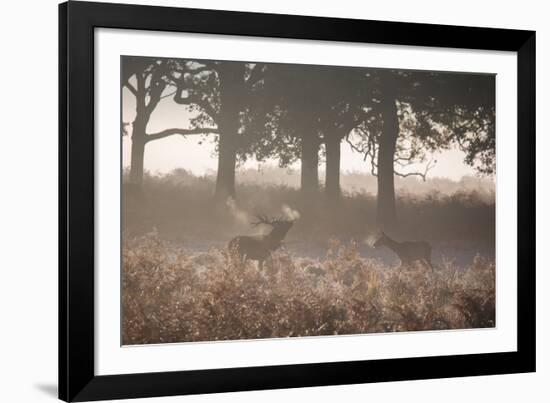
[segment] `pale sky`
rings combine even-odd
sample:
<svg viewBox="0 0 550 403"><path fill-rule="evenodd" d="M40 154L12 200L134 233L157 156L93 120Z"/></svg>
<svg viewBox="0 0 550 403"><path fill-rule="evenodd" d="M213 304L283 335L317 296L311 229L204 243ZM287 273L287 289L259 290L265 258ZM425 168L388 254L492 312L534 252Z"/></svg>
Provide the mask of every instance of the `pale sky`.
<svg viewBox="0 0 550 403"><path fill-rule="evenodd" d="M212 140L213 136L204 138L196 135L184 137L177 135L151 142L146 147L144 168L152 173L168 173L177 168L183 168L199 175L211 170L215 170L217 166L217 158L214 154L215 145ZM170 96L162 99L152 115L147 130L149 134L169 128L189 128L189 116L185 107L174 103ZM464 163L464 153L457 149L453 149L431 156L438 162L430 171L428 177L444 177L454 180L459 180L462 176L475 174L475 170ZM363 155L352 151L347 143L343 142L341 146L341 173L356 171L361 172L370 172L370 163L363 161ZM132 122L135 115L135 102L133 96L127 89L123 89L123 122ZM123 167L129 167L130 161L131 139L126 135L123 139ZM255 161L248 161L244 167L256 168L259 163ZM424 167L411 165L410 169L424 171ZM277 161L268 161L267 164L277 165ZM293 168L299 169L299 162ZM324 170L323 163L319 170ZM202 144L198 143L202 140Z"/></svg>

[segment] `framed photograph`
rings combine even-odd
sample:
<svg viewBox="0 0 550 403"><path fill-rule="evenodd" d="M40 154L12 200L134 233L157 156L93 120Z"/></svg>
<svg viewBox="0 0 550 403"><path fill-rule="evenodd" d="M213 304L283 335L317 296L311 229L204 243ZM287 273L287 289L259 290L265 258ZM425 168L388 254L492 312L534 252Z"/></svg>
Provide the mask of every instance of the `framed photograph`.
<svg viewBox="0 0 550 403"><path fill-rule="evenodd" d="M59 397L66 402L527 372L535 371L535 32L528 31L82 2L59 5L60 240L59 245Z"/></svg>

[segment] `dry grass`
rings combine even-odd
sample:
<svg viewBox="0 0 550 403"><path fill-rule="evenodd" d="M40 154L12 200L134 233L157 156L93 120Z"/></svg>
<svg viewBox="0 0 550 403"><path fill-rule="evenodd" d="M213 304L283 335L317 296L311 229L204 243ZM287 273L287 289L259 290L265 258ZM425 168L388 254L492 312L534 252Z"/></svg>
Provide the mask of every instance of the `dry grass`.
<svg viewBox="0 0 550 403"><path fill-rule="evenodd" d="M213 198L215 182L213 178L195 176L184 171L176 171L165 176L146 176L143 188L136 196L126 184L123 193L123 212L124 230L131 236L143 235L157 228L164 239L186 244L223 245L235 235L248 234L255 214L280 215L282 207L286 205L298 211L301 215L286 240L326 247L328 239L335 238L345 242L352 239L361 240L376 232L376 196L366 192L345 192L337 206L324 198L322 193L316 197L304 198L299 189L277 184L238 183L234 209L224 204L219 205ZM417 196L397 194L398 227L390 234L397 239L452 243L458 242L471 244L479 250L493 250L495 243L495 209L494 198L483 196L481 191L463 191L450 194L430 192Z"/></svg>
<svg viewBox="0 0 550 403"><path fill-rule="evenodd" d="M226 250L215 249L202 253L186 251L160 239L156 233L126 239L123 246L123 344L134 344L308 336L444 329L495 327L495 266L493 261L476 257L469 267L459 268L450 263L445 263L432 272L422 267L401 270L396 267L384 267L379 261L360 256L354 243L341 244L334 240L323 259L317 260L293 257L284 251L276 252L261 272L253 261L243 265Z"/></svg>

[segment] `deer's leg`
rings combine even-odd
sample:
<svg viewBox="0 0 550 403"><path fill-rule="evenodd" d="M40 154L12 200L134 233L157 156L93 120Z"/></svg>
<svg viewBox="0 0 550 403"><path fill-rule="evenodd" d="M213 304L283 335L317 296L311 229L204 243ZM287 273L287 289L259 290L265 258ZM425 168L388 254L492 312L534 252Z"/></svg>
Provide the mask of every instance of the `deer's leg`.
<svg viewBox="0 0 550 403"><path fill-rule="evenodd" d="M434 269L434 268L431 261L431 259L429 256L424 259L425 264L430 268L433 273Z"/></svg>
<svg viewBox="0 0 550 403"><path fill-rule="evenodd" d="M275 264L274 259L272 254L271 253L267 259L266 259L268 264L266 270L268 275L272 278L274 277L277 272L277 268Z"/></svg>
<svg viewBox="0 0 550 403"><path fill-rule="evenodd" d="M398 266L398 271L400 272L407 267L406 261L402 260L401 259L401 263L399 267Z"/></svg>

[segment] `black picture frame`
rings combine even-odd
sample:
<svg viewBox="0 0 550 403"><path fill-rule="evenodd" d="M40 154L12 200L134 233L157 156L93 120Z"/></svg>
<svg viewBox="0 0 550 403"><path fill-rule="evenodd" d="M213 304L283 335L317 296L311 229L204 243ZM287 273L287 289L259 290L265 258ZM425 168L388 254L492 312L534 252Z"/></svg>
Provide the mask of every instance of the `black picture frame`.
<svg viewBox="0 0 550 403"><path fill-rule="evenodd" d="M535 32L515 30L281 15L70 1L59 6L59 398L68 401L82 401L284 388L512 373L535 372ZM508 51L517 52L518 162L518 250L517 273L518 317L517 352L511 352L291 365L96 376L94 370L94 53L94 29L99 27L138 30L166 31L384 44Z"/></svg>

